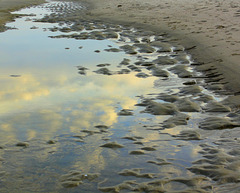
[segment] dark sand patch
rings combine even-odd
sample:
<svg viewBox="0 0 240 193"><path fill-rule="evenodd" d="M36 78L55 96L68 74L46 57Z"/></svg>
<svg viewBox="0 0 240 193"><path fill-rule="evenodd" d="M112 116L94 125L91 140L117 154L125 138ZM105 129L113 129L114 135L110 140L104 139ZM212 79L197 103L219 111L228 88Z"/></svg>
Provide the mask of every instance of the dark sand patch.
<svg viewBox="0 0 240 193"><path fill-rule="evenodd" d="M148 173L141 173L141 170L143 169L136 168L134 169L125 169L117 174L120 174L118 175L127 176L134 176L140 178L154 178L154 174Z"/></svg>
<svg viewBox="0 0 240 193"><path fill-rule="evenodd" d="M95 71L94 72L98 74L109 75L113 75L113 71L112 73L108 68L101 68Z"/></svg>
<svg viewBox="0 0 240 193"><path fill-rule="evenodd" d="M169 56L158 56L158 58L152 61L156 64L161 65L173 65L177 63L178 61L177 60L172 58Z"/></svg>
<svg viewBox="0 0 240 193"><path fill-rule="evenodd" d="M79 171L70 171L70 172L66 174L61 176L61 185L66 188L71 188L79 186L79 185L84 183L84 181L92 181L99 177L100 174L96 173L83 174L83 172Z"/></svg>
<svg viewBox="0 0 240 193"><path fill-rule="evenodd" d="M128 154L133 155L141 155L145 154L145 152L141 150L136 150L132 151Z"/></svg>
<svg viewBox="0 0 240 193"><path fill-rule="evenodd" d="M129 109L122 109L119 113L118 111L118 115L121 116L132 116L133 114L133 110Z"/></svg>
<svg viewBox="0 0 240 193"><path fill-rule="evenodd" d="M184 65L176 65L176 66L169 68L169 70L178 75L179 78L189 78L193 77L192 73L190 72L185 68L188 68Z"/></svg>
<svg viewBox="0 0 240 193"><path fill-rule="evenodd" d="M112 148L112 149L123 148L124 146L120 144L119 144L116 142L111 142L107 143L103 145L99 146L101 147Z"/></svg>
<svg viewBox="0 0 240 193"><path fill-rule="evenodd" d="M169 73L165 70L162 70L161 67L155 66L153 66L149 69L151 69L152 73L153 76L162 77L169 77Z"/></svg>
<svg viewBox="0 0 240 193"><path fill-rule="evenodd" d="M178 107L177 109L176 105L169 103L158 103L150 100L148 101L144 101L146 102L146 106L147 106L145 110L142 112L150 113L154 115L173 115L177 113L178 111Z"/></svg>
<svg viewBox="0 0 240 193"><path fill-rule="evenodd" d="M180 91L180 93L186 95L196 95L201 93L202 89L203 88L201 88L197 85L191 85L193 86L189 86L183 87Z"/></svg>
<svg viewBox="0 0 240 193"><path fill-rule="evenodd" d="M239 127L240 125L240 124L232 122L232 121L226 118L214 117L209 117L205 119L204 118L203 122L201 122L199 126L201 129L210 130L216 130L227 129L231 129L235 127Z"/></svg>
<svg viewBox="0 0 240 193"><path fill-rule="evenodd" d="M175 103L179 110L179 111L184 112L200 112L201 110L200 106L197 103L193 102L188 98L182 98L184 99L180 99L177 101Z"/></svg>
<svg viewBox="0 0 240 193"><path fill-rule="evenodd" d="M239 182L240 176L238 172L236 171L238 170L240 166L240 162L238 160L239 157L232 156L220 150L213 148L206 148L203 152L205 159L199 160L193 163L196 164L190 168L188 169L191 171L197 174L199 174L207 176L218 182L223 183L234 183Z"/></svg>
<svg viewBox="0 0 240 193"><path fill-rule="evenodd" d="M27 142L19 142L15 145L21 147L26 147L24 148L29 147L29 143Z"/></svg>
<svg viewBox="0 0 240 193"><path fill-rule="evenodd" d="M156 151L156 148L152 147L144 147L140 149L143 149L141 150L150 151Z"/></svg>
<svg viewBox="0 0 240 193"><path fill-rule="evenodd" d="M208 112L231 112L231 108L222 104L218 102L210 102L212 103L208 103L204 108L205 111Z"/></svg>
<svg viewBox="0 0 240 193"><path fill-rule="evenodd" d="M186 114L180 113L178 113L172 117L169 118L162 123L162 127L165 128L172 128L179 125L187 125L190 118L190 116Z"/></svg>
<svg viewBox="0 0 240 193"><path fill-rule="evenodd" d="M154 164L160 166L164 165L168 165L172 163L170 162L169 162L165 159L158 158L157 161L153 161L151 160L146 162L149 163Z"/></svg>
<svg viewBox="0 0 240 193"><path fill-rule="evenodd" d="M156 98L163 100L167 102L173 103L177 101L178 99L179 101L179 97L176 95L161 94Z"/></svg>
<svg viewBox="0 0 240 193"><path fill-rule="evenodd" d="M201 140L201 136L197 131L191 130L183 130L185 131L181 131L180 134L176 135L171 135L174 137L175 137L180 140Z"/></svg>

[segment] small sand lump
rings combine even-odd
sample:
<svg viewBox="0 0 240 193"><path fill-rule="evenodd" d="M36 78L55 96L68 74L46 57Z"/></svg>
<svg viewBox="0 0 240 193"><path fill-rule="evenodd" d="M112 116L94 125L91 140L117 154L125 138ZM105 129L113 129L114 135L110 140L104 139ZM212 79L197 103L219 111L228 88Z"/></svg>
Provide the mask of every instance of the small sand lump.
<svg viewBox="0 0 240 193"><path fill-rule="evenodd" d="M99 147L114 148L112 149L119 148L123 148L124 146L115 142L111 142L107 143Z"/></svg>

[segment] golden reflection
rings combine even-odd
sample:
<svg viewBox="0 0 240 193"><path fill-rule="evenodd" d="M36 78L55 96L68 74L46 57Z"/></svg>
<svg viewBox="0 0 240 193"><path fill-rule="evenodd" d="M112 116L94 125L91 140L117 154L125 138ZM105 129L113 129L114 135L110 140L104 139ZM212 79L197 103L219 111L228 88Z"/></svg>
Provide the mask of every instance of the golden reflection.
<svg viewBox="0 0 240 193"><path fill-rule="evenodd" d="M3 136L0 138L1 142L5 143L13 141L16 141L17 137L16 130L12 125L7 123L4 123L0 125L0 136Z"/></svg>
<svg viewBox="0 0 240 193"><path fill-rule="evenodd" d="M98 124L104 123L105 124L108 126L110 126L117 122L117 118L118 116L114 109L112 109L112 108L108 106L107 108L106 106L105 113L106 114L101 115L100 119L99 117L100 122Z"/></svg>
<svg viewBox="0 0 240 193"><path fill-rule="evenodd" d="M29 101L34 99L33 98L40 96L45 96L49 94L49 90L43 89L44 90L40 90L33 92L27 92L22 94L22 96L23 100Z"/></svg>
<svg viewBox="0 0 240 193"><path fill-rule="evenodd" d="M101 75L81 76L72 77L72 74L63 74L68 72L67 71L62 74L42 77L32 74L25 74L20 77L14 78L12 77L4 78L4 83L1 88L0 95L1 106L0 113L4 117L4 125L1 125L1 131L4 131L7 136L13 139L19 139L27 140L39 137L46 140L52 138L63 131L77 132L81 129L88 129L99 124L110 126L118 121L118 108L134 109L137 102L136 94L144 94L152 90L153 82L156 78L140 79L133 74L108 76ZM18 133L23 131L19 137Z"/></svg>
<svg viewBox="0 0 240 193"><path fill-rule="evenodd" d="M203 149L199 146L194 146L194 148L192 148L192 152L191 153L192 157L196 157L199 156L199 152Z"/></svg>
<svg viewBox="0 0 240 193"><path fill-rule="evenodd" d="M1 102L9 101L13 102L17 102L23 100L31 100L39 96L45 96L49 94L49 90L47 86L41 85L40 80L37 79L30 74L26 74L26 75L20 77L14 78L9 77L7 78L2 78L1 81L4 84L1 84L0 97Z"/></svg>
<svg viewBox="0 0 240 193"><path fill-rule="evenodd" d="M103 157L102 153L102 149L96 148L98 149L93 149L92 147L94 146L90 146L88 150L87 148L85 152L84 151L81 157L85 159L81 159L81 161L76 161L73 166L73 167L86 173L90 172L92 168L93 169L95 170L95 172L99 172L105 168L106 164L105 158ZM92 142L91 140L92 145L95 145L93 140Z"/></svg>
<svg viewBox="0 0 240 193"><path fill-rule="evenodd" d="M49 161L53 152L61 153L63 157L65 154L64 146L69 144L74 148L74 144L78 143L73 139L69 139L65 142L57 142L58 136L71 133L78 133L85 129L94 129L94 126L101 125L111 126L118 122L118 111L123 108L128 109L134 109L138 99L134 96L145 94L151 92L154 78L144 79L139 79L133 74L118 76L110 76L98 75L82 77L79 76L66 78L66 75L40 77L31 75L24 75L18 78L6 78L4 86L1 88L0 99L2 106L0 110L1 119L0 126L1 142L4 144L9 143L13 145L20 141L29 141L29 146L25 151L25 157L22 161L30 159L34 154L34 158L41 162ZM104 170L108 162L117 159L119 153L113 150L101 148L103 134L97 134L92 136L84 138L84 144L86 144L76 151L74 150L74 154L81 152L81 156L72 160L70 164L77 169L80 168L87 173L93 169L99 171ZM56 144L48 145L47 140L56 139ZM102 154L108 154L107 158ZM13 148L20 148L15 146Z"/></svg>
<svg viewBox="0 0 240 193"><path fill-rule="evenodd" d="M169 165L165 165L161 167L159 167L159 173L164 174L164 175L166 178L170 178L170 179L174 176L179 177L184 176L184 172L182 168L181 167L170 164Z"/></svg>
<svg viewBox="0 0 240 193"><path fill-rule="evenodd" d="M27 136L28 134L28 139L30 140L34 138L36 138L37 134L37 132L33 130L29 130L31 131L28 131Z"/></svg>
<svg viewBox="0 0 240 193"><path fill-rule="evenodd" d="M120 151L107 148L99 147L105 143L101 140L102 136L103 135L95 135L86 140L86 145L81 146L81 157L74 162L73 167L77 169L87 173L92 171L96 172L100 172L113 163L121 161L119 159L119 152Z"/></svg>
<svg viewBox="0 0 240 193"><path fill-rule="evenodd" d="M1 130L7 132L7 131L11 131L12 129L12 127L8 124L2 124L1 126Z"/></svg>
<svg viewBox="0 0 240 193"><path fill-rule="evenodd" d="M85 112L80 110L79 111L75 110L72 119L73 117L73 119L70 126L70 131L73 132L79 132L80 129L87 128L91 127L91 123L93 122L89 121L93 118L93 113L89 112Z"/></svg>

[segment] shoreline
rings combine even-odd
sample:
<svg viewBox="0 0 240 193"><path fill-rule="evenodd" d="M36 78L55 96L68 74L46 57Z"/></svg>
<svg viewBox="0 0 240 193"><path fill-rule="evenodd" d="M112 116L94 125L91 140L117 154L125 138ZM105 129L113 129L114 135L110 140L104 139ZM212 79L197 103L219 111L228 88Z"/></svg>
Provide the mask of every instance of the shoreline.
<svg viewBox="0 0 240 193"><path fill-rule="evenodd" d="M154 26L153 24L130 21L124 21L122 17L98 17L80 2L55 1L24 9L16 20L7 25L15 29L1 34L2 82L1 95L2 109L0 130L2 134L0 146L1 151L0 160L2 167L1 176L4 180L0 189L4 192L26 191L63 192L69 191L92 192L144 192L197 192L237 191L240 187L238 170L240 154L240 111L223 104L223 100L232 94L223 89L223 85L226 81L213 64L222 61L218 58L212 62L211 52L205 57L199 62L197 52L195 62L189 57L203 45L183 37L187 35L170 29L163 25ZM219 96L208 89L221 93ZM185 42L184 47L178 43Z"/></svg>
<svg viewBox="0 0 240 193"><path fill-rule="evenodd" d="M146 3L140 0L133 0L130 2L123 0L118 1L106 0L99 1L95 0L73 0L79 1L87 5L86 18L94 20L98 20L126 25L139 28L145 30L151 30L157 33L167 33L186 48L189 48L189 52L194 60L204 65L195 66L197 70L219 75L219 81L213 81L205 85L216 92L227 95L228 99L223 101L234 109L239 109L240 105L240 67L239 63L240 57L240 37L238 36L240 28L238 20L240 16L240 5L236 0L229 2L221 1L196 0L192 1L188 0L176 1L168 0L164 0L160 2L156 0L151 0Z"/></svg>
<svg viewBox="0 0 240 193"><path fill-rule="evenodd" d="M83 3L86 7L84 18L92 20L100 20L106 22L116 23L134 27L144 30L150 30L159 33L166 33L186 48L194 60L203 65L196 66L197 70L205 72L209 74L219 74L218 81L211 81L204 86L222 94L227 94L228 99L223 101L235 109L240 109L240 67L239 63L240 57L240 39L239 35L240 27L238 20L240 16L240 4L235 0L228 2L221 0L217 1L201 0L180 0L176 1L170 0L163 0L159 2L158 0L151 0L147 2L139 0L131 0L131 2L124 0L101 0L101 2L94 0L70 0ZM15 16L9 12L25 7L43 3L46 1L42 0L0 0L0 32L5 30L4 24L13 20Z"/></svg>
<svg viewBox="0 0 240 193"><path fill-rule="evenodd" d="M44 0L0 0L0 32L1 32L6 30L4 25L8 22L9 22L13 21L16 16L16 15L10 13L13 11L15 11L25 7L32 6L44 3L46 1Z"/></svg>

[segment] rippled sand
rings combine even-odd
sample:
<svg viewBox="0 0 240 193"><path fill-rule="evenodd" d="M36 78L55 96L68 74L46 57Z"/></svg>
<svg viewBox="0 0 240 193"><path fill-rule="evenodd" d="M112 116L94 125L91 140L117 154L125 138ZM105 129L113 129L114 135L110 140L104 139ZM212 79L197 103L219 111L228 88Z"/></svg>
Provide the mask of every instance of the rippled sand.
<svg viewBox="0 0 240 193"><path fill-rule="evenodd" d="M69 192L215 192L238 191L239 187L239 137L240 116L238 111L226 102L229 92L222 87L222 78L214 66L201 69L202 63L192 58L189 52L192 48L185 48L174 38L168 34L100 21L87 20L84 15L84 5L76 3L55 2L34 8L53 11L53 13L37 20L33 14L22 18L19 28L24 24L25 28L18 30L40 30L40 34L49 33L44 41L62 41L58 46L52 47L59 55L59 64L38 62L31 75L25 73L27 64L25 68L4 78L5 83L18 88L24 87L26 82L32 86L27 89L20 89L16 92L2 86L2 101L7 107L1 117L1 176L2 191L18 191L20 186L22 191ZM68 60L62 64L60 55L68 56ZM49 72L40 72L42 64ZM74 56L79 53L79 57L76 63ZM32 20L38 22L25 25ZM89 57L97 60L88 61ZM37 50L42 52L46 47ZM16 106L13 110L11 103ZM13 72L11 68L7 72Z"/></svg>

